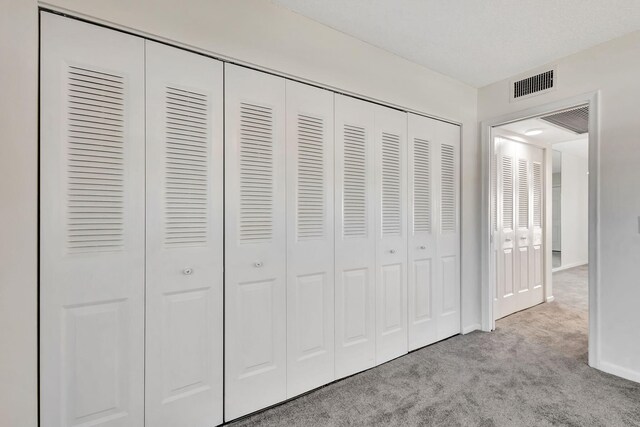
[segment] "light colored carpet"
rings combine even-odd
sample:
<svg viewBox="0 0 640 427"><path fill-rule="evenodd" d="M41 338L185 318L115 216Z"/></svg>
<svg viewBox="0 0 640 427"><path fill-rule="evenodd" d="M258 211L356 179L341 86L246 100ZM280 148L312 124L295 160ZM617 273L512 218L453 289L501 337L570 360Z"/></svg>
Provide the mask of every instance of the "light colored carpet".
<svg viewBox="0 0 640 427"><path fill-rule="evenodd" d="M640 426L640 385L587 367L587 267L579 267L554 274L554 292L556 300L510 316L498 321L496 331L490 333L476 332L463 336L457 336L422 349L370 370L332 384L284 404L240 420L232 425L237 426L261 425L268 426L505 426Z"/></svg>

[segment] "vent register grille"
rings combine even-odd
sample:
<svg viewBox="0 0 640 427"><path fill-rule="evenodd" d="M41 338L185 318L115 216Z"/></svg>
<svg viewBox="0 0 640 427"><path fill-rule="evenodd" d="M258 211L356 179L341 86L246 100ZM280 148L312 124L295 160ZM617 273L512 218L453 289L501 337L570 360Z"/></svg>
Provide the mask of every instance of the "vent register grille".
<svg viewBox="0 0 640 427"><path fill-rule="evenodd" d="M578 134L584 134L588 132L589 110L588 106L580 107L563 111L546 116L541 117L541 120L543 120L554 125L558 126Z"/></svg>
<svg viewBox="0 0 640 427"><path fill-rule="evenodd" d="M68 115L67 141L68 157L68 199L67 240L70 252L115 251L122 249L124 242L124 147L126 135L126 104L125 100L126 82L123 76L78 67L70 66L67 73L68 83L67 111Z"/></svg>
<svg viewBox="0 0 640 427"><path fill-rule="evenodd" d="M513 89L512 98L517 99L552 89L555 83L554 76L554 70L548 70L548 71L513 82Z"/></svg>

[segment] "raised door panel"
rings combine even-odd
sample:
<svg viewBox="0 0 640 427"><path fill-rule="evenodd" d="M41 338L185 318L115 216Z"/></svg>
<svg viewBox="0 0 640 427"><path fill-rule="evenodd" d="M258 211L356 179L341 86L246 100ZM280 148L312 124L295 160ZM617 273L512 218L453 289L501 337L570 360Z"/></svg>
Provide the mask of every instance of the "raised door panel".
<svg viewBox="0 0 640 427"><path fill-rule="evenodd" d="M435 187L437 210L436 227L437 233L437 255L435 296L437 321L437 339L440 340L451 336L460 333L460 178L460 126L438 121L436 125L437 145L437 158Z"/></svg>
<svg viewBox="0 0 640 427"><path fill-rule="evenodd" d="M146 269L146 424L156 426L186 424L194 426L208 426L222 423L223 320L223 70L221 62L199 55L146 41L146 94L147 144L146 171L147 177L146 242L147 246Z"/></svg>
<svg viewBox="0 0 640 427"><path fill-rule="evenodd" d="M286 399L286 309L286 256L285 155L285 79L227 64L225 68L225 330L225 420L230 420Z"/></svg>
<svg viewBox="0 0 640 427"><path fill-rule="evenodd" d="M375 267L374 199L374 105L340 95L335 95L335 288L335 368L336 378L344 377L374 366L375 362Z"/></svg>
<svg viewBox="0 0 640 427"><path fill-rule="evenodd" d="M407 215L406 211L407 201L407 150L406 146L407 120L406 113L379 106L375 110L374 136L375 156L375 220L376 256L376 363L380 364L407 353Z"/></svg>
<svg viewBox="0 0 640 427"><path fill-rule="evenodd" d="M407 229L408 281L407 303L408 319L408 349L413 350L435 342L437 330L436 326L434 292L434 257L437 250L434 229L435 205L434 178L434 167L433 162L436 133L435 120L408 113L408 159L407 163L408 175L408 225Z"/></svg>
<svg viewBox="0 0 640 427"><path fill-rule="evenodd" d="M138 38L44 12L41 17L41 139L40 200L41 216L40 325L40 412L42 426L82 425L138 426L144 423L144 149L144 41Z"/></svg>
<svg viewBox="0 0 640 427"><path fill-rule="evenodd" d="M333 93L296 82L286 81L287 97L286 105L287 123L287 336L287 396L291 397L333 381L334 375L334 171Z"/></svg>

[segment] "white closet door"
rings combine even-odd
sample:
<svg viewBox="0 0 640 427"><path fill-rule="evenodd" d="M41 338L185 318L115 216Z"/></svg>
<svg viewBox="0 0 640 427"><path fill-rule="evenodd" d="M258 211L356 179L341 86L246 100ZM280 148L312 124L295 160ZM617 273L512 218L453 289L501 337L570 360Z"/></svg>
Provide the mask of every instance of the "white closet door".
<svg viewBox="0 0 640 427"><path fill-rule="evenodd" d="M408 185L409 189L408 236L408 328L409 350L413 350L437 341L436 310L434 298L435 294L434 285L435 277L436 235L434 227L436 201L434 187L434 155L436 144L436 121L422 116L408 114Z"/></svg>
<svg viewBox="0 0 640 427"><path fill-rule="evenodd" d="M291 397L333 381L334 377L334 165L333 93L296 82L286 81L287 144L287 357L287 396Z"/></svg>
<svg viewBox="0 0 640 427"><path fill-rule="evenodd" d="M223 322L223 70L221 62L200 55L146 41L146 110L147 124L146 197L147 201L146 328L146 424L150 426L212 426L222 423Z"/></svg>
<svg viewBox="0 0 640 427"><path fill-rule="evenodd" d="M335 322L335 365L336 378L341 378L375 366L375 226L374 203L375 198L374 183L374 105L341 95L335 95L335 187L336 191L335 282Z"/></svg>
<svg viewBox="0 0 640 427"><path fill-rule="evenodd" d="M436 295L437 333L437 340L441 340L460 333L460 240L460 127L446 122L437 121L435 125L438 144L437 149L436 183L437 221L437 256L436 279L438 291Z"/></svg>
<svg viewBox="0 0 640 427"><path fill-rule="evenodd" d="M380 364L407 353L407 217L406 213L407 199L407 170L406 166L407 150L406 145L407 117L406 113L388 108L377 106L375 110L374 138L375 152L375 198L376 272L376 364Z"/></svg>
<svg viewBox="0 0 640 427"><path fill-rule="evenodd" d="M40 364L41 426L92 425L117 426L142 426L144 417L144 175L144 41L138 38L43 12L41 19L41 261L40 284Z"/></svg>
<svg viewBox="0 0 640 427"><path fill-rule="evenodd" d="M285 128L285 79L231 65L225 65L225 263L225 419L230 420L286 399L286 285Z"/></svg>
<svg viewBox="0 0 640 427"><path fill-rule="evenodd" d="M543 244L544 240L543 227L544 221L545 204L544 165L544 152L541 148L533 152L531 165L532 169L531 179L532 193L532 231L533 235L531 243L532 251L532 260L530 261L532 266L531 281L533 287L534 293L540 292L539 300L543 301L544 293L543 287L544 283L544 248ZM534 304L539 296L533 296Z"/></svg>

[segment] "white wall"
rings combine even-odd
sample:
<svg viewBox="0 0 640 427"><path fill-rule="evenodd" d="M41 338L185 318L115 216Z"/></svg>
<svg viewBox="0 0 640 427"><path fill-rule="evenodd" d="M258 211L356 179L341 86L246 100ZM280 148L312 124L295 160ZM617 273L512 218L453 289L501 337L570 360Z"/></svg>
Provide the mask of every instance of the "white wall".
<svg viewBox="0 0 640 427"><path fill-rule="evenodd" d="M477 90L471 87L312 21L264 0L92 0L50 0L46 6L196 50L234 59L348 92L362 95L458 122L463 123L462 166L462 324L466 331L477 328L480 322L479 199L480 166L477 133ZM2 0L0 19L0 62L2 69L0 84L0 115L2 134L0 197L2 201L0 224L0 331L0 424L7 427L35 425L37 398L36 366L37 256L37 4L35 0Z"/></svg>
<svg viewBox="0 0 640 427"><path fill-rule="evenodd" d="M637 282L640 275L640 235L638 231L638 216L640 212L640 195L637 184L640 180L640 151L637 140L640 129L638 117L638 96L640 88L640 31L555 62L558 74L558 90L517 102L509 103L509 80L504 80L480 89L478 95L479 120L485 120L597 90L599 91L600 127L600 207L599 214L600 236L600 257L599 270L600 278L599 313L600 323L598 365L603 370L640 381L640 340L637 335L640 328L640 287Z"/></svg>
<svg viewBox="0 0 640 427"><path fill-rule="evenodd" d="M0 116L0 345L0 426L35 426L37 422L37 194L37 31L38 19L35 3L27 1L4 1L0 2Z"/></svg>
<svg viewBox="0 0 640 427"><path fill-rule="evenodd" d="M588 264L588 167L587 140L577 140L579 141L554 144L552 148L562 153L561 162L561 267L567 268ZM576 143L583 146L584 154L575 150Z"/></svg>

